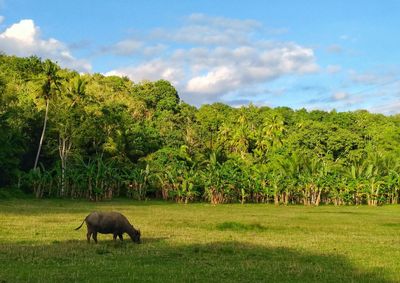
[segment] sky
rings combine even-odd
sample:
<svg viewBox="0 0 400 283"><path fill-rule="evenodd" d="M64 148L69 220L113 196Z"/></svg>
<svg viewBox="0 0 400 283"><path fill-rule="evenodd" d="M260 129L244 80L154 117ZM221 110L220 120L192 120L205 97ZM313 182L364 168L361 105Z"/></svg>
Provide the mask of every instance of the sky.
<svg viewBox="0 0 400 283"><path fill-rule="evenodd" d="M196 106L217 102L225 103L235 107L250 104L273 107L286 106L294 109L351 111L365 109L371 112L389 115L400 113L400 0L328 0L324 1L310 0L239 0L155 0L138 1L119 0L109 1L67 0L0 0L0 52L11 55L28 56L34 55L56 61L63 67L73 69L83 73L100 73L106 75L126 76L136 83L146 80L166 79L175 86L182 100Z"/></svg>

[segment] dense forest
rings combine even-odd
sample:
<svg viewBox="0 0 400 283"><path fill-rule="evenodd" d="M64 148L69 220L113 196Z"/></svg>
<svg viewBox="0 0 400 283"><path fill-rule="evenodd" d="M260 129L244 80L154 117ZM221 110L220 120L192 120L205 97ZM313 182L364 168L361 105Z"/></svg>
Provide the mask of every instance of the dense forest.
<svg viewBox="0 0 400 283"><path fill-rule="evenodd" d="M0 55L0 186L32 194L38 198L50 197L81 198L96 200L124 197L137 199L156 198L180 202L205 201L213 203L242 202L315 205L324 204L365 204L372 205L400 203L400 115L386 116L362 110L351 112L293 110L286 107L273 108L250 105L236 108L220 103L202 106L198 109L181 101L175 88L168 81L144 82L133 82L126 78L96 74L84 74L61 68L55 63L35 57L23 58Z"/></svg>

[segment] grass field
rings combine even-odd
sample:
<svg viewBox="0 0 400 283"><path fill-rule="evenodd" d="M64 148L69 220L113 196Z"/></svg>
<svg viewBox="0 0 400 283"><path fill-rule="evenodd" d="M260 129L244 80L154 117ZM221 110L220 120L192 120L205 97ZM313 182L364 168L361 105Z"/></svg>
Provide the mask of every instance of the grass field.
<svg viewBox="0 0 400 283"><path fill-rule="evenodd" d="M368 207L306 207L300 206L276 207L269 205L241 204L212 206L207 204L182 205L162 202L135 202L127 200L116 200L111 202L93 203L82 201L48 200L1 200L0 205L0 282L184 282L400 282L400 206ZM87 214L94 210L113 210L122 212L142 233L142 244L134 244L126 237L124 242L113 242L111 235L98 235L99 244L86 243L86 226L75 231Z"/></svg>

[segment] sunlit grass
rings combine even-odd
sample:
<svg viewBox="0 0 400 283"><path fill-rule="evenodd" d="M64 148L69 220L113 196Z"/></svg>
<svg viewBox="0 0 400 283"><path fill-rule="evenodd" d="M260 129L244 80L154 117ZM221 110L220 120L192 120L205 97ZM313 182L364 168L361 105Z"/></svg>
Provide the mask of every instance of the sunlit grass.
<svg viewBox="0 0 400 283"><path fill-rule="evenodd" d="M213 206L206 204L194 204L184 205L160 202L136 202L125 200L97 203L82 201L45 200L9 200L0 202L0 282L128 282L132 281L185 282L189 281L214 282L400 282L400 206L370 207L304 207L300 206L276 207L269 205L241 204ZM75 231L87 214L94 210L114 210L125 214L134 226L142 231L142 244L138 245L131 242L127 236L123 243L113 242L111 235L98 235L99 244L86 244L86 226Z"/></svg>

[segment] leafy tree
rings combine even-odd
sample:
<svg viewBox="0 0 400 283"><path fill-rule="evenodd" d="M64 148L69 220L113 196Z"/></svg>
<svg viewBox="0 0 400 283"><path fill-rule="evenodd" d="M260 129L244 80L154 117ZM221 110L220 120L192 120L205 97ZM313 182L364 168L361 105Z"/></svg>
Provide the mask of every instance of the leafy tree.
<svg viewBox="0 0 400 283"><path fill-rule="evenodd" d="M400 165L400 115L374 114L362 110L350 112L293 110L287 107L268 108L251 105L236 108L220 103L202 106L198 109L181 101L175 88L167 81L133 83L129 78L96 74L81 75L74 71L62 69L52 62L35 57L23 58L0 55L0 186L14 186L33 193L37 197L66 197L96 200L108 199L119 195L140 199L152 197L186 203L193 201L208 201L214 204L232 202L262 202L280 205L296 204L315 205L325 204L346 205L398 203L400 199Z"/></svg>
<svg viewBox="0 0 400 283"><path fill-rule="evenodd" d="M54 96L56 92L60 91L60 79L61 79L58 75L59 68L56 64L49 60L44 61L44 75L43 82L41 90L41 95L45 101L45 113L42 132L40 139L38 148L33 168L36 169L38 162L40 153L45 135L46 128L47 124L48 114L49 105L51 97Z"/></svg>

